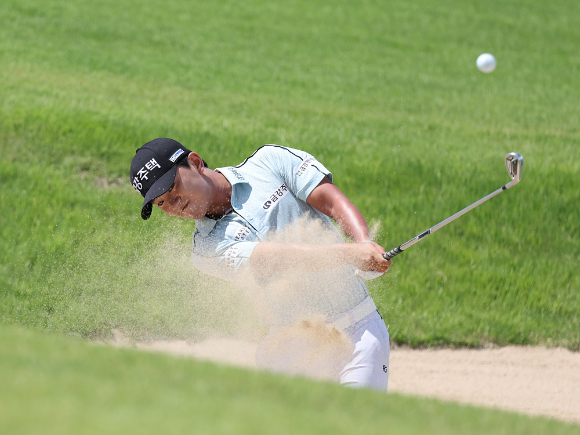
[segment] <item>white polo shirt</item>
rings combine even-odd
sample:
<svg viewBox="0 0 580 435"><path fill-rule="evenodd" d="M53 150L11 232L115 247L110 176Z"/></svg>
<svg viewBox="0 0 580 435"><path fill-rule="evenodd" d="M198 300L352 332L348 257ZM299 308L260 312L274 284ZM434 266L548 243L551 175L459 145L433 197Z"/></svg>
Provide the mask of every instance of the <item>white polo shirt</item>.
<svg viewBox="0 0 580 435"><path fill-rule="evenodd" d="M203 272L226 280L248 289L251 295L259 299L263 316L266 322L273 325L287 325L303 318L319 315L329 318L354 308L369 295L364 281L354 276L355 266L347 265L320 272L285 272L273 271L255 280L250 265L250 257L257 244L266 241L293 243L345 243L328 217L311 206L305 201L326 175L332 182L332 174L312 156L302 151L276 145L265 145L239 165L215 169L224 175L232 186L231 203L233 210L217 221L206 217L196 220L196 229L193 236L192 260L195 266Z"/></svg>

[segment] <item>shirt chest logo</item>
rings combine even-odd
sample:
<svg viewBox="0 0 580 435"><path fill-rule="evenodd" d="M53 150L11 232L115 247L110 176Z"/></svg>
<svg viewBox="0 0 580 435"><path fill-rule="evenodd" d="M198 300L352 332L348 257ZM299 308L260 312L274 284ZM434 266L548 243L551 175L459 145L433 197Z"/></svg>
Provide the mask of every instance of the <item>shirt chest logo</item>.
<svg viewBox="0 0 580 435"><path fill-rule="evenodd" d="M285 196L289 191L289 190L285 183L284 183L276 189L263 204L262 207L265 211L269 209L273 206L277 204L279 200Z"/></svg>

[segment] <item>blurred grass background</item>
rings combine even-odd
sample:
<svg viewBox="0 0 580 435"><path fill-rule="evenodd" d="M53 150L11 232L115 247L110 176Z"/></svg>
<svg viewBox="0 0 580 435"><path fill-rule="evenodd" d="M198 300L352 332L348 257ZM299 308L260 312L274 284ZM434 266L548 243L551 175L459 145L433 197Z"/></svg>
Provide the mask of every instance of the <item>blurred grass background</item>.
<svg viewBox="0 0 580 435"><path fill-rule="evenodd" d="M5 322L88 337L109 337L114 327L134 337L168 336L198 339L214 329L232 335L252 334L243 314L251 309L244 297L223 283L200 276L186 263L193 224L157 214L145 223L138 216L141 199L128 184L128 166L136 148L154 137L172 137L201 154L212 167L235 165L264 143L276 143L309 151L334 172L335 181L370 221L381 224L377 240L389 250L508 182L502 156L514 150L525 156L523 183L473 211L395 259L387 277L368 284L396 343L414 345L546 344L580 349L579 144L580 4L567 1L382 1L290 2L235 1L62 1L4 0L0 6L0 202L0 318ZM499 62L496 71L487 75L476 70L475 59L482 52L492 52Z"/></svg>

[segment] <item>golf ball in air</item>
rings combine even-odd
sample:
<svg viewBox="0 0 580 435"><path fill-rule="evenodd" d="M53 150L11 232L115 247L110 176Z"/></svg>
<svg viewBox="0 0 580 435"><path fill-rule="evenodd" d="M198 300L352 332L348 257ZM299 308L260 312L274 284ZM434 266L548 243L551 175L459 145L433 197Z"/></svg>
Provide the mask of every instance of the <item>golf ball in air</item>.
<svg viewBox="0 0 580 435"><path fill-rule="evenodd" d="M479 70L485 73L490 73L495 69L496 65L496 60L493 55L488 53L484 53L479 56L476 61L476 64Z"/></svg>

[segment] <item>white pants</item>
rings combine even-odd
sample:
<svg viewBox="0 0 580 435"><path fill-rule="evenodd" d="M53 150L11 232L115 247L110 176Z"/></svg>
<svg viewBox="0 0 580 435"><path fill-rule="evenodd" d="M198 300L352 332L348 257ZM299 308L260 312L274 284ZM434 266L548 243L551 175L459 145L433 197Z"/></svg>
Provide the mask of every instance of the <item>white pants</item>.
<svg viewBox="0 0 580 435"><path fill-rule="evenodd" d="M348 386L360 388L365 387L386 391L388 384L390 347L388 330L378 311L374 311L341 333L331 327L313 322L292 328L272 328L267 338L259 345L256 355L257 366L266 370L322 379L334 380Z"/></svg>
<svg viewBox="0 0 580 435"><path fill-rule="evenodd" d="M355 387L366 387L381 390L386 392L388 387L389 365L390 347L388 329L377 310L354 325L346 329L345 333L350 336L355 345L351 361L340 371L340 384Z"/></svg>

